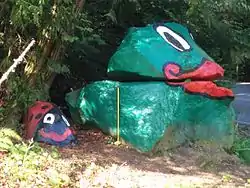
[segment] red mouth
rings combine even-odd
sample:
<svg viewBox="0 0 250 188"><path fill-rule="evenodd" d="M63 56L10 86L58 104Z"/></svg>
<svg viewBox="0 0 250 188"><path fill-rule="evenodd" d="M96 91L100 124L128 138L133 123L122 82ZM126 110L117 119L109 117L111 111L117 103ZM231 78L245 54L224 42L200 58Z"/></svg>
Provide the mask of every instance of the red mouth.
<svg viewBox="0 0 250 188"><path fill-rule="evenodd" d="M52 139L52 140L57 142L61 142L65 140L71 135L72 135L72 130L68 128L62 135L55 132L45 132L43 127L40 131L39 129L39 133L42 137Z"/></svg>
<svg viewBox="0 0 250 188"><path fill-rule="evenodd" d="M220 78L224 76L224 69L219 65L214 62L204 59L202 64L194 70L188 71L182 71L180 66L178 64L174 63L169 63L164 67L164 71L167 82L170 85L178 86L182 86L184 89L184 91L189 93L205 95L210 97L221 98L228 97L233 98L234 96L233 92L229 89L224 87L220 87L216 85L213 81L214 80Z"/></svg>

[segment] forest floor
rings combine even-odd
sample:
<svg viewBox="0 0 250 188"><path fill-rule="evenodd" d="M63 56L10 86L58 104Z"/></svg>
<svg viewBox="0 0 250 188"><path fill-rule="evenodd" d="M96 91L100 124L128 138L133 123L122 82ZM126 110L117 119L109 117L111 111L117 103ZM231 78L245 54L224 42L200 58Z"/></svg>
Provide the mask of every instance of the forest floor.
<svg viewBox="0 0 250 188"><path fill-rule="evenodd" d="M110 137L104 135L99 131L92 130L90 131L80 131L78 134L78 144L74 146L63 148L57 150L59 157L45 157L43 167L38 170L28 172L29 164L24 167L20 167L14 172L9 169L12 176L6 171L6 164L5 155L0 156L0 187L71 187L92 188L96 187L101 188L107 187L124 188L167 188L173 187L177 188L212 187L250 187L250 166L243 165L236 156L229 155L225 152L217 148L208 148L195 145L182 147L176 149L163 156L150 156L140 153L125 145L118 146L109 143ZM22 178L14 177L12 173L17 173ZM25 176L23 174L32 172L34 174ZM49 148L51 147L42 145L44 147ZM7 163L10 164L10 158Z"/></svg>

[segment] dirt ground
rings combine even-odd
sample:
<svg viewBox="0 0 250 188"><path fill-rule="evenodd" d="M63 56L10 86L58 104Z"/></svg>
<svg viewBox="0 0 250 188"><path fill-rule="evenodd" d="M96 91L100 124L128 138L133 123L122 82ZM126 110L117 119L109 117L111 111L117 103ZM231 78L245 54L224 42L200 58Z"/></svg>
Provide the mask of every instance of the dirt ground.
<svg viewBox="0 0 250 188"><path fill-rule="evenodd" d="M186 187L250 187L250 167L242 164L237 157L229 155L225 152L215 147L203 147L195 145L186 145L169 152L165 156L159 155L151 156L140 153L125 145L117 146L113 144L108 144L110 137L104 135L98 130L87 131L78 131L78 139L79 143L76 146L60 149L60 152L64 161L70 160L74 160L82 174L80 180L81 187L106 187L129 188L139 187L143 188ZM89 167L80 164L83 160L91 163ZM94 174L91 182L87 177Z"/></svg>

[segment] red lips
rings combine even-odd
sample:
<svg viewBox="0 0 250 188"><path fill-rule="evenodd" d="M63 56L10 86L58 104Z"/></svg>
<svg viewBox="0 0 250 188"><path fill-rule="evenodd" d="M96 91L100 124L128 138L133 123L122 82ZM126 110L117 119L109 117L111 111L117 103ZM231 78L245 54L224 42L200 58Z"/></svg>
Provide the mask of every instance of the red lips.
<svg viewBox="0 0 250 188"><path fill-rule="evenodd" d="M51 139L52 137L53 141L60 142L61 142L65 140L71 135L72 135L72 130L69 128L67 128L65 132L61 135L56 133L57 132L45 132L44 129L39 130L39 134L44 138L49 138Z"/></svg>
<svg viewBox="0 0 250 188"><path fill-rule="evenodd" d="M203 63L198 67L194 70L188 71L182 71L180 66L177 64L173 63L169 63L164 67L164 71L167 82L170 85L182 86L186 92L197 94L201 94L210 96L211 97L219 98L226 97L234 97L232 90L222 87L218 87L215 83L211 82L216 79L220 78L224 76L224 69L219 65L214 62L207 60L203 60ZM184 81L188 79L191 81L187 82Z"/></svg>

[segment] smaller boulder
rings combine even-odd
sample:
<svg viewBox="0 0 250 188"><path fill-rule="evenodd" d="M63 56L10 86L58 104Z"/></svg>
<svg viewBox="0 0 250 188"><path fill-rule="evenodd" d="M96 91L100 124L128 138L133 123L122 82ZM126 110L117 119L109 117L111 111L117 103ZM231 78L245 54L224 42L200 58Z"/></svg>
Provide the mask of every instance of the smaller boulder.
<svg viewBox="0 0 250 188"><path fill-rule="evenodd" d="M28 108L27 112L24 118L25 139L34 139L34 141L47 143L48 144L59 146L65 146L71 143L77 141L73 130L70 124L64 115L56 105L48 102L40 101L36 101L32 106Z"/></svg>

